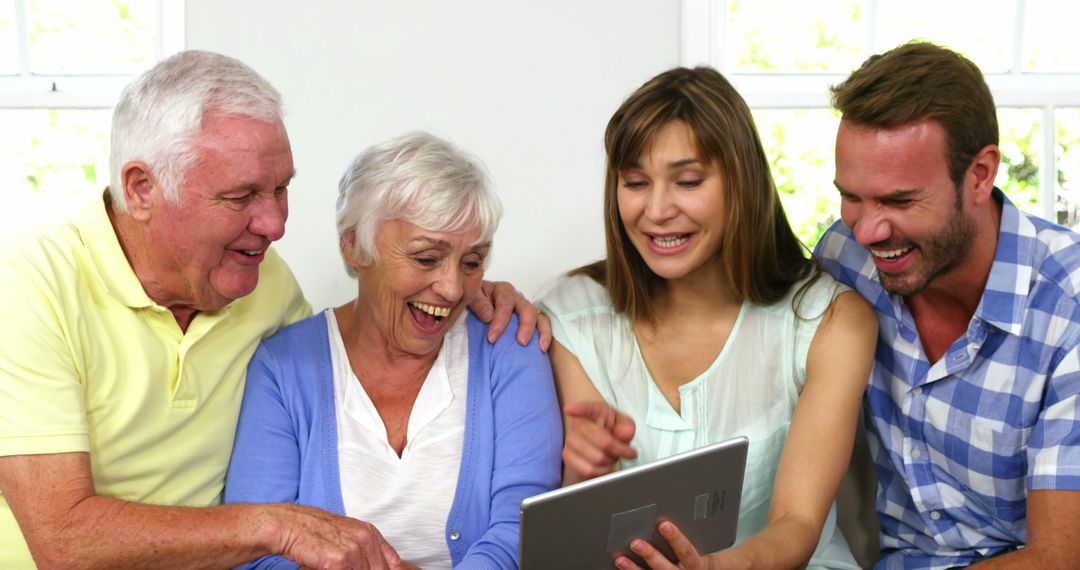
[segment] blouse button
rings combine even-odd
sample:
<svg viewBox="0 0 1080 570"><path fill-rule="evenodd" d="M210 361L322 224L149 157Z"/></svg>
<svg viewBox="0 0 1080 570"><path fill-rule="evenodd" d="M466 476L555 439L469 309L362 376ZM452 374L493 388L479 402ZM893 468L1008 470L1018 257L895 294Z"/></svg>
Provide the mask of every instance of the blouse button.
<svg viewBox="0 0 1080 570"><path fill-rule="evenodd" d="M457 530L453 530L450 534L450 540L455 541L459 540L460 536L460 534Z"/></svg>

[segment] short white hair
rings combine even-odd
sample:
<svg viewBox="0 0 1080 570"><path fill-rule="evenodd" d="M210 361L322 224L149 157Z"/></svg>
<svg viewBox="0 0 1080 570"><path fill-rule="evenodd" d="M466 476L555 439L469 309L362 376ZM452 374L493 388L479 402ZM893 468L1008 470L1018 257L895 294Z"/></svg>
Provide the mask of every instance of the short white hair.
<svg viewBox="0 0 1080 570"><path fill-rule="evenodd" d="M192 50L178 53L160 62L125 88L112 116L110 163L110 192L113 205L120 212L128 211L121 179L123 166L132 161L141 161L147 164L169 201L178 204L185 175L198 159L195 141L201 130L204 117L209 114L248 117L270 123L282 121L283 111L280 93L255 71L236 59L216 53Z"/></svg>
<svg viewBox="0 0 1080 570"><path fill-rule="evenodd" d="M429 231L438 232L459 232L474 224L480 229L481 243L491 241L501 216L501 204L491 187L490 179L482 165L476 160L451 143L426 132L412 132L366 149L356 156L340 179L336 213L337 230L343 244L351 240L354 259L362 265L379 262L374 239L384 221L403 220ZM342 252L347 272L355 278L356 272Z"/></svg>

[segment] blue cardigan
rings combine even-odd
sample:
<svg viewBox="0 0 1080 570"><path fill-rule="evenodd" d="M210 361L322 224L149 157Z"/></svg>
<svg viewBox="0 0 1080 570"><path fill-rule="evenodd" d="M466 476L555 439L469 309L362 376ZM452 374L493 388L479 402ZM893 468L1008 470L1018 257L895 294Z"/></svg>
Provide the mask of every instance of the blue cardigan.
<svg viewBox="0 0 1080 570"><path fill-rule="evenodd" d="M561 418L548 359L539 349L536 335L525 348L517 344L512 334L504 334L494 345L486 341L487 326L467 312L469 369L464 442L457 486L444 531L454 568L500 569L517 568L520 503L526 497L552 489L560 483L562 436ZM225 503L262 503L293 502L344 514L339 476L336 419L329 341L325 313L321 313L285 328L261 344L250 363L233 453L224 491ZM251 562L248 568L297 568L296 564L278 555ZM516 320L507 329L516 330Z"/></svg>

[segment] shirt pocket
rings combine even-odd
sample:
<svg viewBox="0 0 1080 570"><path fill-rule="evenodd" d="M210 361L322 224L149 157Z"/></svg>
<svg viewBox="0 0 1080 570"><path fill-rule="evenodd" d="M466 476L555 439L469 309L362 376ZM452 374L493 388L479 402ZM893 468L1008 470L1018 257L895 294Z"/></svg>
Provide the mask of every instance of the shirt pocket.
<svg viewBox="0 0 1080 570"><path fill-rule="evenodd" d="M1010 523L1022 521L1026 516L1027 445L1032 427L1015 428L1001 422L982 418L972 418L970 436L971 448L968 453L966 470L957 477L970 490L969 497L989 513L1001 520Z"/></svg>

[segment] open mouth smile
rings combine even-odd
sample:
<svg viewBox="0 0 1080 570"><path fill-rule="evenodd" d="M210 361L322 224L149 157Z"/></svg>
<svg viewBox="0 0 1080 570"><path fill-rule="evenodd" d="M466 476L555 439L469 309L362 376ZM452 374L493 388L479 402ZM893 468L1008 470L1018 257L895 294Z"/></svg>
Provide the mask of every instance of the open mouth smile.
<svg viewBox="0 0 1080 570"><path fill-rule="evenodd" d="M869 248L869 250L875 257L887 260L892 260L901 257L913 249L912 245L900 248L886 250Z"/></svg>
<svg viewBox="0 0 1080 570"><path fill-rule="evenodd" d="M875 265L879 271L885 274L899 274L909 269L914 261L918 247L912 244L908 244L888 249L880 248L867 248L871 254Z"/></svg>
<svg viewBox="0 0 1080 570"><path fill-rule="evenodd" d="M675 248L684 243L689 239L689 234L680 234L682 235L662 236L650 236L652 242L660 248L671 249Z"/></svg>
<svg viewBox="0 0 1080 570"><path fill-rule="evenodd" d="M439 319L447 317L450 312L450 307L441 307L413 301L414 302L409 302L410 306L414 307L427 314Z"/></svg>
<svg viewBox="0 0 1080 570"><path fill-rule="evenodd" d="M680 253L691 246L689 244L694 234L692 233L670 234L661 235L645 233L646 241L648 248L653 252L660 255L671 255Z"/></svg>
<svg viewBox="0 0 1080 570"><path fill-rule="evenodd" d="M435 334L439 332L445 319L451 312L451 307L443 307L416 301L408 301L409 311L414 322L421 331L430 334Z"/></svg>

